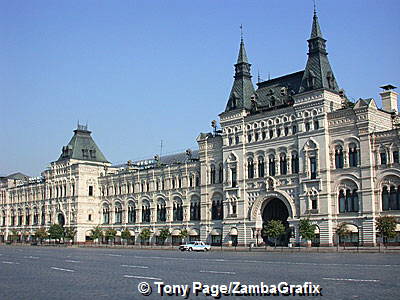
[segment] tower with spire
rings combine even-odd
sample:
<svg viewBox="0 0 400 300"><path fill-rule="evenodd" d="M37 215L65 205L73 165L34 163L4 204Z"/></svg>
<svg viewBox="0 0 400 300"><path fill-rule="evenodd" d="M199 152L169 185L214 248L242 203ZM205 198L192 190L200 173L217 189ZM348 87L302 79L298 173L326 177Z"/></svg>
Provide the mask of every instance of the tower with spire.
<svg viewBox="0 0 400 300"><path fill-rule="evenodd" d="M325 89L336 92L340 92L334 75L327 56L328 54L326 50L326 41L323 37L318 20L317 12L314 6L313 22L310 39L308 41L308 59L302 80L299 93L311 90L321 89Z"/></svg>
<svg viewBox="0 0 400 300"><path fill-rule="evenodd" d="M235 65L235 69L234 82L229 96L227 105L225 111L226 112L237 109L251 109L251 97L254 93L254 87L250 77L252 77L250 71L251 64L249 64L245 48L243 39L243 35L241 33L241 39L239 52L237 61Z"/></svg>

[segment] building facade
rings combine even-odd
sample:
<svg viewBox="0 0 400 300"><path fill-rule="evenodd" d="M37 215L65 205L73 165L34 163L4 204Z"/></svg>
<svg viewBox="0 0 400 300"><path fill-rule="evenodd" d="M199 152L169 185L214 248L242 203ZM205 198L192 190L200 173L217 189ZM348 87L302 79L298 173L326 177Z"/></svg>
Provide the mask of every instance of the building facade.
<svg viewBox="0 0 400 300"><path fill-rule="evenodd" d="M22 239L32 237L37 229L57 223L77 229L76 242L89 241L91 230L96 226L117 229L117 237L125 229L131 230L132 242L141 242L139 235L145 227L151 231L150 243L160 243L160 230L167 228L171 234L168 243L177 244L181 242L181 231L186 229L190 240L203 240L215 245L245 245L269 242L262 232L263 225L270 220L281 220L287 230L280 240L280 244L301 243L298 227L299 219L308 218L317 226L314 244L331 246L337 243L336 229L343 223L351 233L346 240L361 245L375 245L377 241L375 218L384 215L393 215L400 221L400 172L399 163L400 131L397 98L393 85L384 86L381 94L383 107L379 109L373 99L360 99L355 103L350 102L339 87L327 56L326 41L323 37L316 13L314 13L311 35L308 41L308 60L304 70L258 83L256 89L252 83L250 67L242 38L235 68L234 83L224 112L220 114L220 128L210 133L201 133L197 138L198 150L161 157L114 166L107 160L93 140L87 127L79 125L68 145L63 147L60 157L36 179L14 174L0 179L0 242L16 234Z"/></svg>

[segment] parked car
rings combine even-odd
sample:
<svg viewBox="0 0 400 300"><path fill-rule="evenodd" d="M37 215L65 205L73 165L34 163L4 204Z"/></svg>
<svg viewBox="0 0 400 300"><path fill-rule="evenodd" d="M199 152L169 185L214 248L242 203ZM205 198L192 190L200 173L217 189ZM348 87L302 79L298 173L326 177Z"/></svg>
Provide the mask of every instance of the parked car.
<svg viewBox="0 0 400 300"><path fill-rule="evenodd" d="M207 251L211 250L211 246L201 241L193 241L195 242L190 242L179 246L179 250L184 251Z"/></svg>

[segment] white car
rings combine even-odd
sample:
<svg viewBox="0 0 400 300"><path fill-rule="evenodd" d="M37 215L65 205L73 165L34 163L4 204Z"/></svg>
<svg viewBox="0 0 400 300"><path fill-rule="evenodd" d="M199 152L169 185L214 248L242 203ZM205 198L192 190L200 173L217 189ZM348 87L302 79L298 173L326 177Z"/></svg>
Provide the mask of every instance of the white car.
<svg viewBox="0 0 400 300"><path fill-rule="evenodd" d="M193 242L187 243L179 246L179 250L184 251L207 251L211 250L211 246L204 243L205 242L199 241L195 241Z"/></svg>

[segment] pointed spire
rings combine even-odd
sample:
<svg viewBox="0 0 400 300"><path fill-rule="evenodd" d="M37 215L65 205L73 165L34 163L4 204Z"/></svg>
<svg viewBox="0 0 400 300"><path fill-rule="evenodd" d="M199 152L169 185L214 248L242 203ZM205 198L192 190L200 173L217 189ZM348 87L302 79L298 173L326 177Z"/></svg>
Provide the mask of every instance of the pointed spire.
<svg viewBox="0 0 400 300"><path fill-rule="evenodd" d="M244 63L248 63L248 60L244 44L243 37L243 27L241 24L240 28L241 32L241 40L239 52L237 62L237 64Z"/></svg>
<svg viewBox="0 0 400 300"><path fill-rule="evenodd" d="M252 108L251 97L254 93L254 87L251 80L251 75L250 70L251 64L249 64L244 44L243 37L242 25L240 26L241 32L241 39L239 52L237 61L235 65L235 70L234 81L225 111L228 111L236 109L244 109L242 108L250 109Z"/></svg>
<svg viewBox="0 0 400 300"><path fill-rule="evenodd" d="M317 37L322 38L323 38L322 34L318 20L318 18L315 6L315 1L314 3L314 10L313 21L311 34L310 39L317 38Z"/></svg>
<svg viewBox="0 0 400 300"><path fill-rule="evenodd" d="M322 33L319 24L316 10L314 5L313 25L312 26L311 37L308 41L308 46L309 50L307 63L301 83L300 92L319 89L327 89L333 91L338 92L339 88L329 62L326 49L326 40L322 37Z"/></svg>

